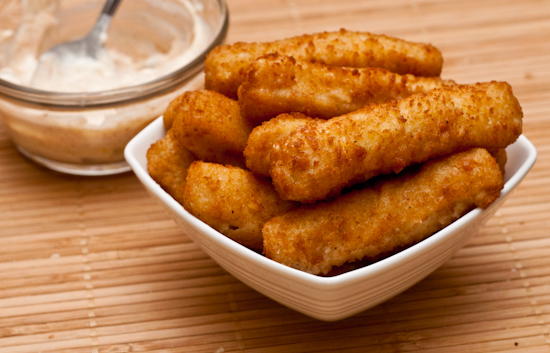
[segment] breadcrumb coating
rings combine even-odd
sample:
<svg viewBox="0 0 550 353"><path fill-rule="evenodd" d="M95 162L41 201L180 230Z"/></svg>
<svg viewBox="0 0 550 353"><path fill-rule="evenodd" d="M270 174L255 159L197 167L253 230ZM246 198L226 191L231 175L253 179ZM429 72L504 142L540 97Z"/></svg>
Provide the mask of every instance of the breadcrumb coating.
<svg viewBox="0 0 550 353"><path fill-rule="evenodd" d="M365 32L352 32L343 29L339 31L308 34L270 42L258 43L249 43L239 42L229 45L222 45L215 48L208 54L205 63L205 88L219 92L236 100L238 88L243 81L249 64L257 58L265 54L274 53L291 56L297 60L322 63L331 66L354 67L382 67L399 74L405 74L409 73L419 76L439 76L443 65L443 59L440 51L432 45L421 43L416 43L382 35L378 35Z"/></svg>
<svg viewBox="0 0 550 353"><path fill-rule="evenodd" d="M330 197L337 196L343 188L366 180L380 174L397 173L407 166L447 154L475 147L496 149L505 147L515 141L522 131L522 110L509 84L501 81L468 85L448 86L413 95L402 100L381 104L371 104L359 110L325 121L310 123L298 130L293 132L274 145L270 155L271 163L270 174L276 189L283 199L311 203Z"/></svg>
<svg viewBox="0 0 550 353"><path fill-rule="evenodd" d="M250 65L246 76L238 91L238 99L242 116L255 126L282 113L299 112L312 117L327 119L354 111L370 103L382 103L395 99L401 99L416 93L424 92L437 87L457 84L453 81L436 77L421 77L410 74L400 75L382 68L368 67L364 68L336 67L296 60L292 57L276 54L269 54L253 61Z"/></svg>
<svg viewBox="0 0 550 353"><path fill-rule="evenodd" d="M183 203L183 191L188 169L191 163L197 159L191 152L179 144L175 138L172 130L169 130L163 138L158 140L153 144L149 148L146 155L147 161L147 168L150 175L161 187L177 201L181 204Z"/></svg>
<svg viewBox="0 0 550 353"><path fill-rule="evenodd" d="M247 168L256 173L263 176L269 177L270 162L271 160L270 155L273 145L295 130L304 126L308 123L315 120L300 113L292 113L290 114L282 114L277 117L265 122L261 125L254 128L249 136L244 153Z"/></svg>
<svg viewBox="0 0 550 353"><path fill-rule="evenodd" d="M476 206L486 208L497 199L503 186L502 174L495 160L485 149L477 148L426 162L416 171L408 171L396 177L379 180L370 187L352 191L332 201L302 206L270 220L263 226L264 253L267 257L288 266L313 274L327 274L333 267L368 258L372 258L400 247L409 246L420 241L448 225Z"/></svg>
<svg viewBox="0 0 550 353"><path fill-rule="evenodd" d="M266 221L297 206L297 204L280 199L269 180L257 176L250 172L237 167L196 161L189 168L184 190L183 205L186 210L216 230L239 243L251 249L261 252L263 241L261 233L261 228Z"/></svg>
<svg viewBox="0 0 550 353"><path fill-rule="evenodd" d="M247 139L252 129L246 120L242 118L239 107L237 102L216 92L205 90L187 92L180 96L168 108L165 115L172 117L174 134L178 141L200 159L204 161L245 167L243 152Z"/></svg>

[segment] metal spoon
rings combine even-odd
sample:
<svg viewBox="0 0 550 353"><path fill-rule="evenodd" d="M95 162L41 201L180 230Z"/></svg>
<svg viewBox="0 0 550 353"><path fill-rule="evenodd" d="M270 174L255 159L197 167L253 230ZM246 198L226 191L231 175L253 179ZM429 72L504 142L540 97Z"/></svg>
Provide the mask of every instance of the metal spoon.
<svg viewBox="0 0 550 353"><path fill-rule="evenodd" d="M106 38L106 34L111 23L114 14L121 0L107 0L92 30L85 36L79 39L59 44L41 54L34 75L34 79L39 78L43 79L52 73L52 66L58 74L62 68L68 64L70 65L80 59L98 59L104 51L104 45Z"/></svg>
<svg viewBox="0 0 550 353"><path fill-rule="evenodd" d="M114 14L121 0L107 0L100 15L91 31L84 37L76 40L60 44L52 48L43 54L49 53L57 55L64 55L67 51L84 55L94 58L97 58L98 54L102 49L105 39L107 31L111 23Z"/></svg>

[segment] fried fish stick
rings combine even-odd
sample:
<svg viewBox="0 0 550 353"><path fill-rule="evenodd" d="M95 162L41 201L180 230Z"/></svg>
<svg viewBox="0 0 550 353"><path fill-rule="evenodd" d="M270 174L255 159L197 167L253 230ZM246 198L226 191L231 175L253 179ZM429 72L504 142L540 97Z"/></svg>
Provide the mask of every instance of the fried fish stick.
<svg viewBox="0 0 550 353"><path fill-rule="evenodd" d="M188 168L196 158L192 153L182 146L179 143L175 138L172 130L169 130L164 137L151 145L146 154L147 162L147 168L150 175L159 185L177 201L181 204L183 203L183 192Z"/></svg>
<svg viewBox="0 0 550 353"><path fill-rule="evenodd" d="M445 85L453 85L457 83L437 77L418 77L410 74L400 75L381 68L366 68L332 67L322 64L297 61L292 57L275 54L268 54L251 63L246 77L238 91L238 99L242 116L255 126L282 113L300 112L312 117L327 119L354 111L370 103L382 103L394 99L399 99Z"/></svg>
<svg viewBox="0 0 550 353"><path fill-rule="evenodd" d="M417 173L406 173L388 180L383 179L372 186L343 195L333 201L303 206L268 221L263 227L264 253L267 257L281 263L312 274L327 274L333 266L376 256L402 246L409 246L420 241L446 226L476 206L486 208L498 197L503 186L503 178L496 161L485 149L477 148L426 162Z"/></svg>
<svg viewBox="0 0 550 353"><path fill-rule="evenodd" d="M221 233L241 244L254 250L261 252L263 240L261 233L261 229L264 223L271 218L297 206L295 203L280 199L269 180L256 176L252 172L236 167L196 161L189 167L184 191L183 204L185 209Z"/></svg>
<svg viewBox="0 0 550 353"><path fill-rule="evenodd" d="M300 113L292 113L288 114L282 114L265 122L261 125L254 128L249 136L244 153L247 168L256 173L263 176L269 177L270 162L271 160L270 155L273 145L295 130L300 128L315 120Z"/></svg>
<svg viewBox="0 0 550 353"><path fill-rule="evenodd" d="M271 42L257 43L247 43L239 42L229 45L223 45L215 48L208 54L205 64L205 88L217 91L233 99L237 99L237 91L246 74L246 70L249 64L257 58L265 54L274 53L291 56L300 61L318 62L331 66L364 67L382 67L399 74L410 73L419 76L438 76L441 72L443 59L440 51L431 45L411 42L391 37L363 32L355 32L342 30L334 32L328 32L304 35Z"/></svg>
<svg viewBox="0 0 550 353"><path fill-rule="evenodd" d="M504 82L491 82L471 85L449 86L410 96L402 100L378 105L372 104L356 111L315 124L309 124L291 133L273 148L270 154L271 164L270 172L276 189L283 199L310 203L338 194L343 188L368 179L379 174L397 173L407 166L440 156L473 147L493 148L503 148L515 141L522 131L522 110L509 85Z"/></svg>
<svg viewBox="0 0 550 353"><path fill-rule="evenodd" d="M196 156L204 161L245 167L243 152L246 146L246 142L252 128L245 119L241 116L237 102L216 92L205 90L187 92L176 99L174 104L169 105L167 112L173 116L173 128L176 139Z"/></svg>
<svg viewBox="0 0 550 353"><path fill-rule="evenodd" d="M289 114L282 114L272 119L253 129L249 137L244 153L246 165L248 169L255 173L266 177L270 177L271 153L273 146L281 141L292 132L306 125L315 121L315 120L300 113L291 113ZM496 160L504 175L507 158L506 150L503 148L489 150L491 154Z"/></svg>

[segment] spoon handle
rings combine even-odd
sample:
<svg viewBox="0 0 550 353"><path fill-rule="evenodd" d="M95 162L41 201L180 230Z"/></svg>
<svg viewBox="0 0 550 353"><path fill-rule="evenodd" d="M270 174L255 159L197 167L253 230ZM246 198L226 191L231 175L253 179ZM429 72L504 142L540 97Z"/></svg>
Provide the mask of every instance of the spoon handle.
<svg viewBox="0 0 550 353"><path fill-rule="evenodd" d="M104 14L111 16L113 16L118 7L118 6L121 1L122 0L107 0L103 8L101 13Z"/></svg>
<svg viewBox="0 0 550 353"><path fill-rule="evenodd" d="M86 47L91 51L89 55L94 57L95 49L100 46L103 45L106 39L106 34L111 23L113 16L121 1L122 0L107 0L94 26L88 36L88 40L91 44Z"/></svg>

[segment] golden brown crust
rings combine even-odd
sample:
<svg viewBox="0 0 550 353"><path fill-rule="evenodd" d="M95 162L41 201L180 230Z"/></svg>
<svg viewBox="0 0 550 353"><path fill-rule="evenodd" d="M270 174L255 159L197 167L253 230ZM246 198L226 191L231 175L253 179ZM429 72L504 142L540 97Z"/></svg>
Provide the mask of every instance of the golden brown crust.
<svg viewBox="0 0 550 353"><path fill-rule="evenodd" d="M256 176L252 172L236 167L197 161L189 167L184 192L184 206L189 212L221 233L243 245L257 251L261 251L263 240L261 233L261 228L266 221L275 216L283 213L297 205L294 203L280 199L269 180Z"/></svg>
<svg viewBox="0 0 550 353"><path fill-rule="evenodd" d="M333 67L322 64L296 60L292 57L276 54L268 54L252 62L248 68L248 74L238 90L239 102L242 116L255 126L282 113L299 112L312 117L327 119L359 109L370 103L381 103L395 99L399 99L445 85L453 85L455 81L445 80L438 77L420 77L409 74L400 75L381 68L369 67L365 68Z"/></svg>
<svg viewBox="0 0 550 353"><path fill-rule="evenodd" d="M200 159L204 161L241 166L245 165L243 153L248 136L252 129L248 123L240 114L239 107L237 102L216 92L205 90L187 92L177 98L174 104L170 104L167 111L173 118L173 127L175 136L181 144L192 152Z"/></svg>
<svg viewBox="0 0 550 353"><path fill-rule="evenodd" d="M237 91L246 74L247 67L255 59L265 54L274 53L291 56L298 60L322 63L331 66L362 67L382 67L396 73L403 74L409 73L419 76L436 76L440 75L443 62L442 55L438 49L428 44L410 42L395 38L363 32L355 32L342 30L338 31L310 34L264 43L248 43L238 42L231 45L224 45L216 47L208 54L205 64L205 87L237 100Z"/></svg>
<svg viewBox="0 0 550 353"><path fill-rule="evenodd" d="M265 122L261 125L254 128L249 136L244 153L247 168L255 173L269 178L270 160L270 155L273 145L285 137L293 131L302 127L314 120L300 113L293 113L291 114L282 114Z"/></svg>
<svg viewBox="0 0 550 353"><path fill-rule="evenodd" d="M183 192L188 168L196 158L192 153L179 144L175 138L172 130L169 130L164 137L151 145L146 154L147 160L147 168L150 175L159 185L177 201L181 204L183 203Z"/></svg>
<svg viewBox="0 0 550 353"><path fill-rule="evenodd" d="M400 247L416 243L448 225L475 206L486 208L498 197L503 186L502 174L493 157L484 149L477 148L427 162L416 172L409 171L400 176L379 181L372 186L343 195L334 201L302 206L270 220L263 226L264 252L266 256L280 263L314 274L328 273L332 267L367 258L372 258Z"/></svg>
<svg viewBox="0 0 550 353"><path fill-rule="evenodd" d="M400 100L378 105L373 104L351 113L314 124L309 124L299 130L291 133L273 148L270 154L271 162L270 173L277 191L285 199L309 203L336 195L345 187L364 181L376 175L398 172L406 166L450 153L473 147L502 148L515 141L522 131L522 110L509 85L504 82L491 82L472 85L463 85L438 88Z"/></svg>

